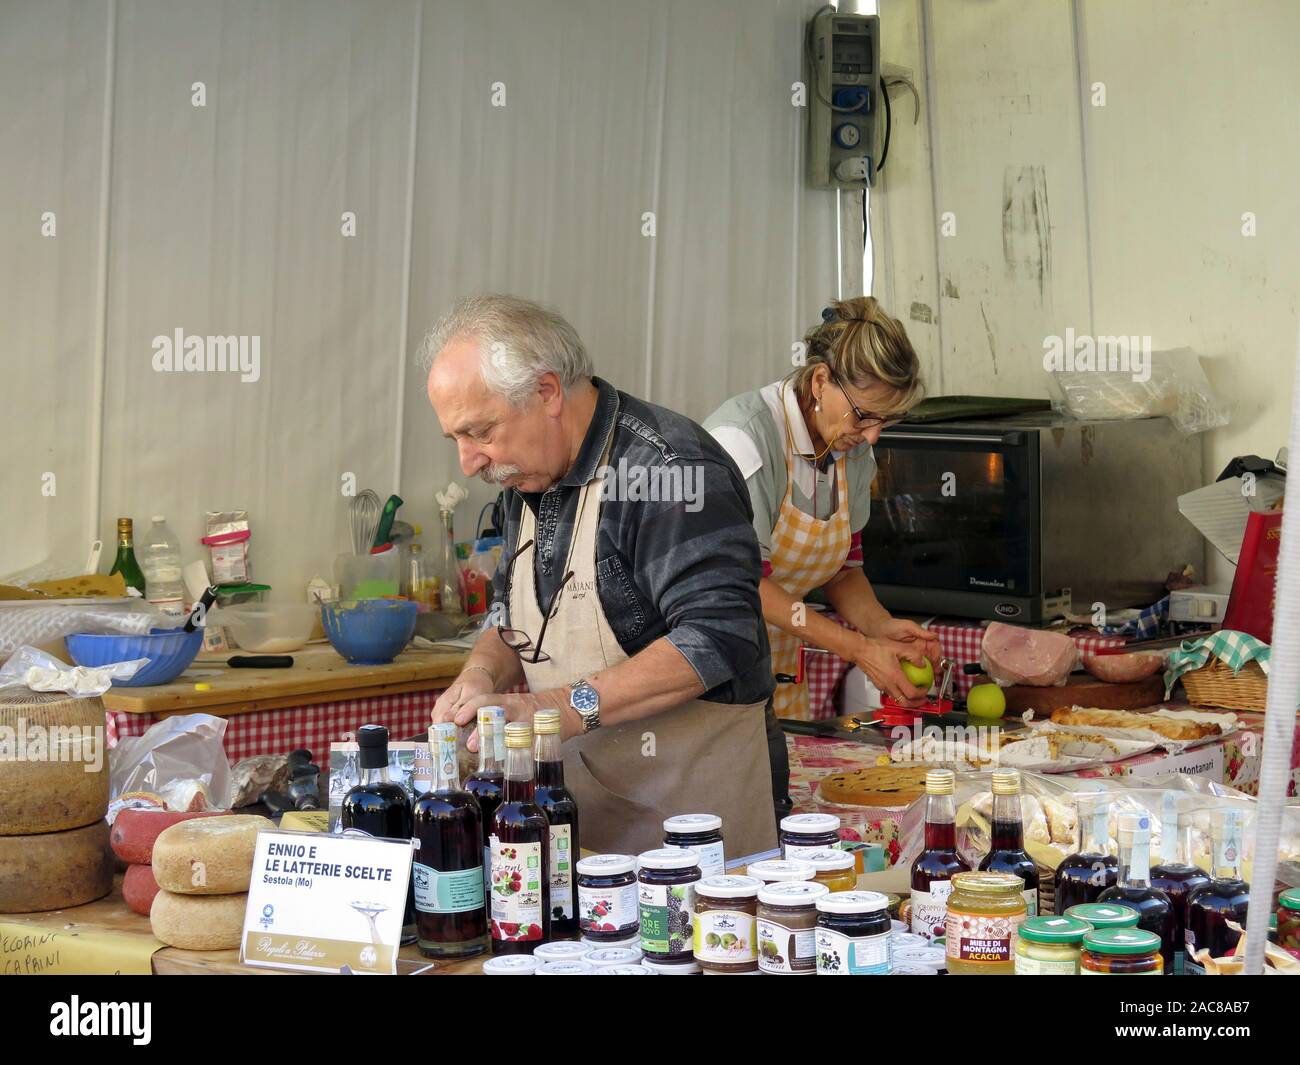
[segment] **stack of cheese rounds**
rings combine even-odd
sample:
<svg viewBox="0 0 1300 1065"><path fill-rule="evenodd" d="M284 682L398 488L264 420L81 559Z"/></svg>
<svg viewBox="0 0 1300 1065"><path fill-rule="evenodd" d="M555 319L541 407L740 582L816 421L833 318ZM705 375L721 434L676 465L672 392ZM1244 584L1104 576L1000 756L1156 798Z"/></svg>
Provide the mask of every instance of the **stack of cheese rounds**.
<svg viewBox="0 0 1300 1065"><path fill-rule="evenodd" d="M152 931L157 938L174 947L197 950L233 949L239 946L258 832L274 828L272 820L247 814L184 820L160 832L152 848L152 870L159 889L153 900L150 912Z"/></svg>
<svg viewBox="0 0 1300 1065"><path fill-rule="evenodd" d="M104 748L104 708L100 698L74 698L61 694L20 691L0 695L0 820L0 913L21 913L54 910L84 904L110 893L114 868L108 845L109 828L104 819L109 797L108 751Z"/></svg>

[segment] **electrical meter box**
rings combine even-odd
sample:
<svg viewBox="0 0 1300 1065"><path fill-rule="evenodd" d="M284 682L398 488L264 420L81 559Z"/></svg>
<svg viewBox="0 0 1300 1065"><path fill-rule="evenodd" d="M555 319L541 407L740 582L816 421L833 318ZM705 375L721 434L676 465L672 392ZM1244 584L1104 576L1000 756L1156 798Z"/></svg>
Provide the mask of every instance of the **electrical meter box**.
<svg viewBox="0 0 1300 1065"><path fill-rule="evenodd" d="M819 188L862 189L875 183L876 168L875 148L878 111L880 107L879 16L841 14L827 7L810 21L807 32L807 51L810 68L808 167L810 185Z"/></svg>

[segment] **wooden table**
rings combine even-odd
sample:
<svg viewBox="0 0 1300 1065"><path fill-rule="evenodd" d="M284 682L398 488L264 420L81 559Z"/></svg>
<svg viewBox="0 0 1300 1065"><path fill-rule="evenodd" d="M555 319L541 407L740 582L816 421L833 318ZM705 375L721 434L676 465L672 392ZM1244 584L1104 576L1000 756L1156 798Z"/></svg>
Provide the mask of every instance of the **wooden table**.
<svg viewBox="0 0 1300 1065"><path fill-rule="evenodd" d="M81 906L43 913L0 915L0 920L28 925L38 929L69 930L72 924L86 930L133 936L146 941L153 939L149 919L129 910L121 894L122 876L115 877L114 891L104 898ZM153 975L309 975L243 965L239 960L239 950L195 951L163 946L152 955ZM491 955L485 954L465 961L453 962L435 962L423 957L415 946L403 946L397 964L397 975L478 975L482 973L482 962Z"/></svg>
<svg viewBox="0 0 1300 1065"><path fill-rule="evenodd" d="M199 657L180 678L169 684L136 688L114 688L102 697L106 710L163 717L198 711L221 716L422 691L438 688L458 674L467 657L467 652L409 648L390 664L371 666L349 665L330 645L310 645L292 654L294 665L287 669L260 669L230 668L225 662L234 652L208 658ZM196 683L210 684L210 690L196 690ZM212 675L199 675L208 670L217 671Z"/></svg>

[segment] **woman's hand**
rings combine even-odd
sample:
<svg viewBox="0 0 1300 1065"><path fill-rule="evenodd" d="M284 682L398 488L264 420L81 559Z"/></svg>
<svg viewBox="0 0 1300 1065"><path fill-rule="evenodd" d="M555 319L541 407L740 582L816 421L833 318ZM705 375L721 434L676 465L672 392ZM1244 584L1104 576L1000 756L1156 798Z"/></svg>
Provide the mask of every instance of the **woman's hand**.
<svg viewBox="0 0 1300 1065"><path fill-rule="evenodd" d="M891 617L876 626L868 635L898 642L907 646L909 651L900 653L915 665L920 665L922 657L928 658L937 673L942 651L940 642L936 636L913 621Z"/></svg>
<svg viewBox="0 0 1300 1065"><path fill-rule="evenodd" d="M903 641L874 637L861 637L856 646L852 660L868 677L881 692L909 706L921 705L926 693L919 690L908 681L900 666L900 657L910 658L919 653L913 645Z"/></svg>

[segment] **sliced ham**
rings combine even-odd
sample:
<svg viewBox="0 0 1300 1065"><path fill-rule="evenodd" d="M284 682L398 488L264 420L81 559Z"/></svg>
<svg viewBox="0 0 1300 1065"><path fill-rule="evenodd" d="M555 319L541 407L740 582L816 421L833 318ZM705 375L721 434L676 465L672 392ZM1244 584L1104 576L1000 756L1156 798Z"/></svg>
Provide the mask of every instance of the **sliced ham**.
<svg viewBox="0 0 1300 1065"><path fill-rule="evenodd" d="M980 664L986 673L1000 685L1062 686L1077 663L1078 655L1075 643L1070 637L1051 632L994 622L986 628L981 645Z"/></svg>
<svg viewBox="0 0 1300 1065"><path fill-rule="evenodd" d="M1162 655L1149 653L1135 652L1119 654L1086 654L1082 656L1083 667L1095 678L1102 681L1124 683L1142 680L1152 675L1162 668L1164 660Z"/></svg>

